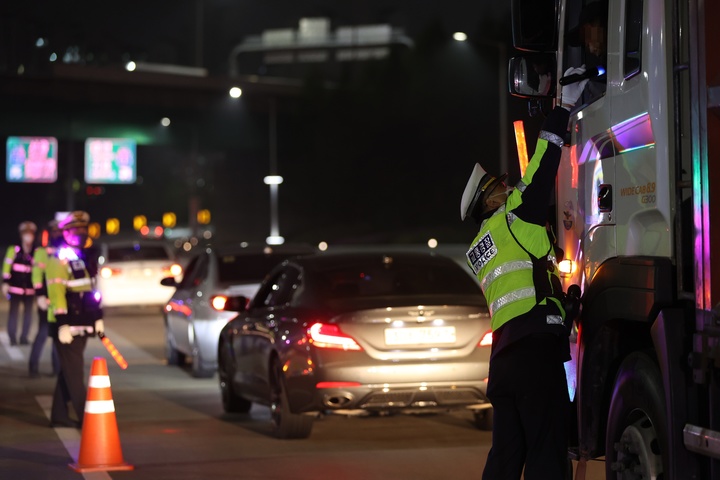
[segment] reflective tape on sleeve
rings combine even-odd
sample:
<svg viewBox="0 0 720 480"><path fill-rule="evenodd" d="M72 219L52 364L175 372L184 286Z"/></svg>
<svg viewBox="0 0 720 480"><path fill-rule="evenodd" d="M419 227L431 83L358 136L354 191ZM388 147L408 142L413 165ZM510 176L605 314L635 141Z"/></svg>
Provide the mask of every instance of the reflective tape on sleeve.
<svg viewBox="0 0 720 480"><path fill-rule="evenodd" d="M107 388L111 387L110 379L108 375L94 375L89 378L88 388Z"/></svg>
<svg viewBox="0 0 720 480"><path fill-rule="evenodd" d="M97 401L86 401L85 406L85 413L94 414L99 414L114 413L115 411L114 404L113 400L101 400Z"/></svg>
<svg viewBox="0 0 720 480"><path fill-rule="evenodd" d="M542 130L539 135L539 138L547 141L550 143L552 143L561 148L564 144L564 140L560 136L550 132Z"/></svg>
<svg viewBox="0 0 720 480"><path fill-rule="evenodd" d="M69 287L77 287L81 286L90 285L92 280L88 277L84 277L86 278L67 280L66 285Z"/></svg>

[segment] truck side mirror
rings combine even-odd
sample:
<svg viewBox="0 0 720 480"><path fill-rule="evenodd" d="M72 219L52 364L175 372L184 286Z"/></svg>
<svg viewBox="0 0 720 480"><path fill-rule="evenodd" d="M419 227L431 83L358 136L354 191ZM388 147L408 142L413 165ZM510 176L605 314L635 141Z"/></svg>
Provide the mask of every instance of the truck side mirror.
<svg viewBox="0 0 720 480"><path fill-rule="evenodd" d="M508 72L509 92L514 96L522 98L554 98L556 89L557 80L556 75L556 58L554 53L529 53L516 56L510 59Z"/></svg>

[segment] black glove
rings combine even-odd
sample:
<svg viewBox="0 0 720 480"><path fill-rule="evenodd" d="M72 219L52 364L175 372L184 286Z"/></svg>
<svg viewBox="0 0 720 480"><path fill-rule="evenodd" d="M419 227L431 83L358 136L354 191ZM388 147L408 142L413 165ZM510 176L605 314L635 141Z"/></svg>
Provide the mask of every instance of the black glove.
<svg viewBox="0 0 720 480"><path fill-rule="evenodd" d="M563 308L565 311L565 318L564 323L567 329L571 332L573 322L577 317L579 315L581 303L581 291L579 285L574 284L569 287L567 292L564 297L563 302Z"/></svg>

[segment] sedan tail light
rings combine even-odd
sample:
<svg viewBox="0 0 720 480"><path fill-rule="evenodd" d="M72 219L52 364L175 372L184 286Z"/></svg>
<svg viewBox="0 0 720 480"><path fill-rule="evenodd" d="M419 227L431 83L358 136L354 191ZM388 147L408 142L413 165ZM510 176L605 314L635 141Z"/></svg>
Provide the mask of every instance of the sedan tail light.
<svg viewBox="0 0 720 480"><path fill-rule="evenodd" d="M227 302L228 298L226 296L222 295L212 296L210 303L214 310L223 311Z"/></svg>
<svg viewBox="0 0 720 480"><path fill-rule="evenodd" d="M100 271L100 276L103 278L109 278L113 276L113 275L117 275L121 273L121 269L115 269L108 267L103 267Z"/></svg>
<svg viewBox="0 0 720 480"><path fill-rule="evenodd" d="M487 346L492 346L492 340L493 342L492 334L492 330L488 330L490 331L487 331L478 344L478 346L482 347Z"/></svg>
<svg viewBox="0 0 720 480"><path fill-rule="evenodd" d="M308 330L308 336L315 347L320 348L324 348L361 351L362 349L352 337L342 332L338 325L332 324L314 323Z"/></svg>

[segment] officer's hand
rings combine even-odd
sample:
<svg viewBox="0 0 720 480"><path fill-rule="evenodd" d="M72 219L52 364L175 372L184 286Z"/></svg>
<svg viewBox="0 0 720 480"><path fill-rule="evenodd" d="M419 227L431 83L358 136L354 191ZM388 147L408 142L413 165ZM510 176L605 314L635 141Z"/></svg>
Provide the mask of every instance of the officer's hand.
<svg viewBox="0 0 720 480"><path fill-rule="evenodd" d="M39 308L44 311L48 309L48 305L49 305L47 296L38 296L36 300L38 307Z"/></svg>
<svg viewBox="0 0 720 480"><path fill-rule="evenodd" d="M61 325L58 330L58 339L61 343L66 344L70 344L73 340L73 336L70 329L70 325Z"/></svg>
<svg viewBox="0 0 720 480"><path fill-rule="evenodd" d="M96 334L100 335L104 334L104 323L102 319L100 319L95 321L95 326L94 324L95 332Z"/></svg>
<svg viewBox="0 0 720 480"><path fill-rule="evenodd" d="M567 110L571 110L575 105L579 99L589 79L584 79L582 80L562 87L561 96L561 106ZM565 71L564 75L565 77L573 74L584 74L586 70L583 64L583 66L576 68L570 68Z"/></svg>
<svg viewBox="0 0 720 480"><path fill-rule="evenodd" d="M9 293L9 284L3 282L1 287L3 296L7 297Z"/></svg>

